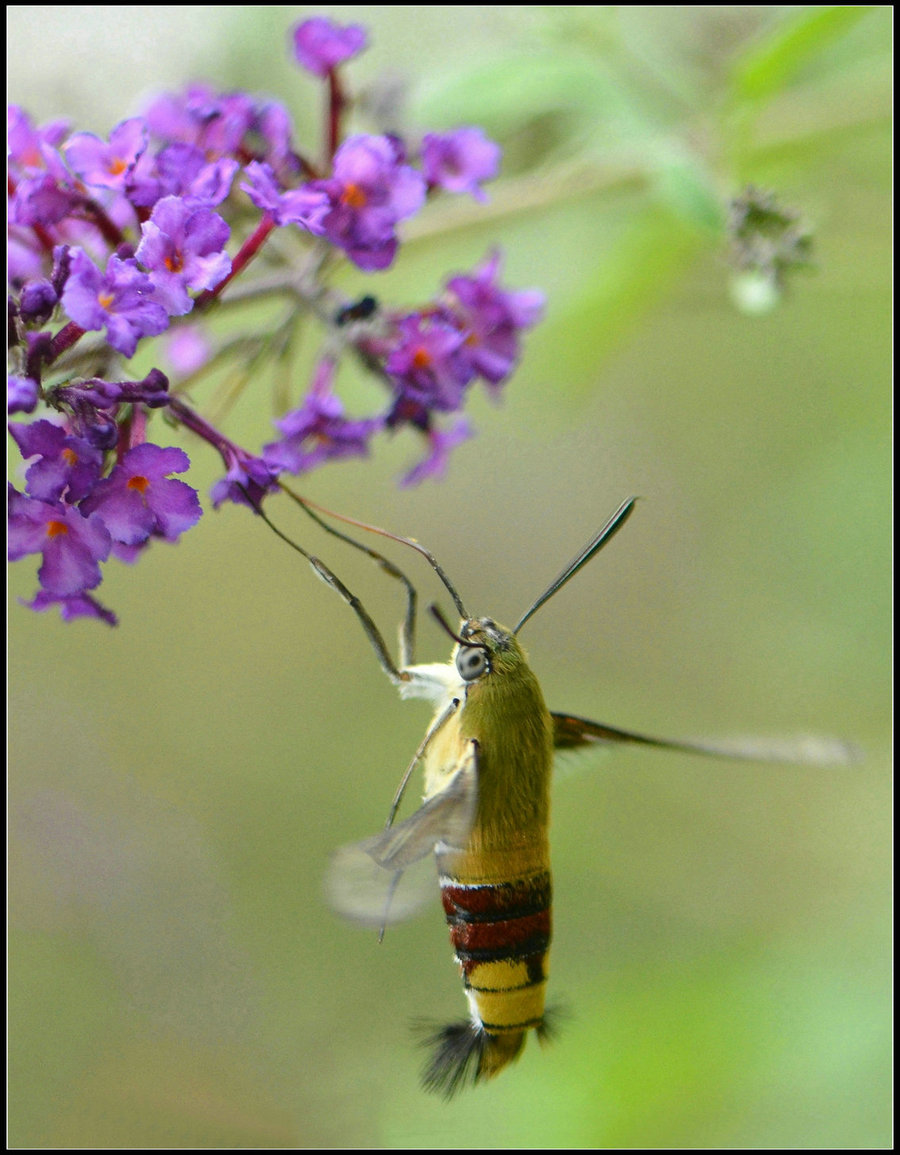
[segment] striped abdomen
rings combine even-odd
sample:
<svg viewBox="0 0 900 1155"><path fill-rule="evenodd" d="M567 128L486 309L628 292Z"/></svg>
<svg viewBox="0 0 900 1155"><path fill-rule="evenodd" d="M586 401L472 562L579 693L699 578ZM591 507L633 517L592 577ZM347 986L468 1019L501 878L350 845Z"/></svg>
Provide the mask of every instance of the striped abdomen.
<svg viewBox="0 0 900 1155"><path fill-rule="evenodd" d="M470 871L441 874L442 900L471 1011L471 1021L446 1027L431 1040L438 1047L426 1075L426 1085L450 1095L466 1082L490 1078L520 1054L528 1029L543 1030L548 951L551 934L551 883L549 870L543 867L508 881L471 881Z"/></svg>

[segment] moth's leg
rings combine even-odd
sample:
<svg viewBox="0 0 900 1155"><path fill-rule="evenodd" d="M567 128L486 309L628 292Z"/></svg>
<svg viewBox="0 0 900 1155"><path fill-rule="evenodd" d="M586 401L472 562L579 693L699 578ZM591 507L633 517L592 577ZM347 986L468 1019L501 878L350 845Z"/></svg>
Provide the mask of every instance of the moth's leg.
<svg viewBox="0 0 900 1155"><path fill-rule="evenodd" d="M410 777L417 764L424 755L430 742L459 707L459 699L453 698L442 712L433 721L416 751L405 772L393 799L387 820L384 829L390 828L393 823Z"/></svg>
<svg viewBox="0 0 900 1155"><path fill-rule="evenodd" d="M310 553L279 529L259 506L255 504L256 511L277 536L307 560L318 577L337 593L356 614L384 672L395 685L402 685L410 681L410 675L403 669L394 664L386 644L379 630L361 602L322 561ZM407 581L412 598L407 607L407 618L415 613L415 592ZM347 539L365 552L371 552L366 547ZM326 526L328 530L340 537L344 535Z"/></svg>
<svg viewBox="0 0 900 1155"><path fill-rule="evenodd" d="M286 487L282 486L283 491L294 500L317 525L325 531L364 553L385 573L403 584L406 591L406 611L398 629L399 637L398 666L401 671L414 663L414 644L417 608L417 592L411 581L400 568L379 552L331 525L302 497Z"/></svg>

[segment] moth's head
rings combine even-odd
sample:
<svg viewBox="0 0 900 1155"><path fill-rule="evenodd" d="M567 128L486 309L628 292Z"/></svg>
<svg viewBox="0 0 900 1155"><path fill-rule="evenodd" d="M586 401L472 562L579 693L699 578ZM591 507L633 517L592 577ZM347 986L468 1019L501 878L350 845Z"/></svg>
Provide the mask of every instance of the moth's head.
<svg viewBox="0 0 900 1155"><path fill-rule="evenodd" d="M525 662L525 655L513 632L488 618L472 618L463 622L460 628L453 657L459 676L467 683L473 683L490 674L510 674Z"/></svg>

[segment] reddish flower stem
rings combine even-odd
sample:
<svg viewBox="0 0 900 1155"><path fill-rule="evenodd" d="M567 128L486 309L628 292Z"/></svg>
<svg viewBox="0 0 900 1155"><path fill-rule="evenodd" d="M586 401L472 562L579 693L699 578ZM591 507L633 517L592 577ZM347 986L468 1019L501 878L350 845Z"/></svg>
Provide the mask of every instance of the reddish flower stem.
<svg viewBox="0 0 900 1155"><path fill-rule="evenodd" d="M328 163L326 167L330 171L332 161L340 142L342 115L347 103L336 69L331 69L327 76L329 88L328 121L326 132L327 147L328 151L327 156Z"/></svg>
<svg viewBox="0 0 900 1155"><path fill-rule="evenodd" d="M194 307L195 311L203 309L220 296L225 288L249 263L256 256L275 225L274 220L269 214L265 214L253 234L246 240L233 260L231 270L227 277L212 289L205 290L197 297Z"/></svg>

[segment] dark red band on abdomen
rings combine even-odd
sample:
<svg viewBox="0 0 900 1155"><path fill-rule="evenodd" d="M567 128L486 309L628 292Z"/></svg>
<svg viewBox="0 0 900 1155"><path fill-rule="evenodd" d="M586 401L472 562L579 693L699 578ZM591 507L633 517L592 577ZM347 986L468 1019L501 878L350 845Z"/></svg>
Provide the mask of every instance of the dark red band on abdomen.
<svg viewBox="0 0 900 1155"><path fill-rule="evenodd" d="M442 881L442 899L457 959L467 978L478 964L485 962L529 960L529 968L535 971L532 981L540 981L542 974L541 960L548 948L551 935L551 884L549 871L537 875L507 883L472 885L467 886L450 879Z"/></svg>
<svg viewBox="0 0 900 1155"><path fill-rule="evenodd" d="M448 920L461 919L471 923L514 919L549 909L552 897L550 874L546 871L538 875L510 882L467 886L448 879L442 882L442 901Z"/></svg>

